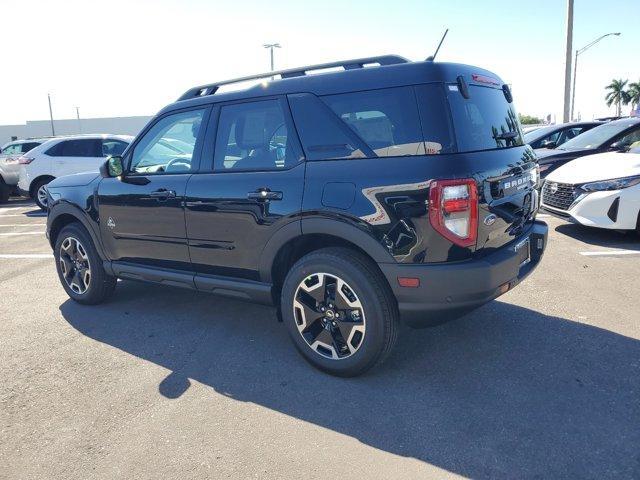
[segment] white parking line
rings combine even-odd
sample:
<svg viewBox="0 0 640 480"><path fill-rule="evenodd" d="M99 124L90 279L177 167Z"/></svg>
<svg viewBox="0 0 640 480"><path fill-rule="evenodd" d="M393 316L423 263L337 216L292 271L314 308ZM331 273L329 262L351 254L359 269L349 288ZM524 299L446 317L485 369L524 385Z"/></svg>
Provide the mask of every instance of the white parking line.
<svg viewBox="0 0 640 480"><path fill-rule="evenodd" d="M553 216L546 214L538 214L537 213L536 218L543 218L541 219L550 218Z"/></svg>
<svg viewBox="0 0 640 480"><path fill-rule="evenodd" d="M48 213L44 212L34 213L29 214L27 211L26 213L20 214L6 214L0 215L0 218L14 217L29 218L39 218L46 217Z"/></svg>
<svg viewBox="0 0 640 480"><path fill-rule="evenodd" d="M4 233L0 233L0 236L12 236L31 235L44 235L45 231L36 231L34 232L16 232Z"/></svg>
<svg viewBox="0 0 640 480"><path fill-rule="evenodd" d="M46 224L44 223L24 223L22 224L0 224L0 228L5 227L29 227L42 226L46 226Z"/></svg>
<svg viewBox="0 0 640 480"><path fill-rule="evenodd" d="M7 211L12 211L22 209L29 209L33 210L37 207L33 204L29 204L29 205L18 206L12 207L4 207L0 208L0 214Z"/></svg>
<svg viewBox="0 0 640 480"><path fill-rule="evenodd" d="M0 259L31 259L52 258L54 254L0 254Z"/></svg>
<svg viewBox="0 0 640 480"><path fill-rule="evenodd" d="M636 250L611 250L609 251L596 251L578 252L584 256L607 256L628 255L640 255L640 251Z"/></svg>

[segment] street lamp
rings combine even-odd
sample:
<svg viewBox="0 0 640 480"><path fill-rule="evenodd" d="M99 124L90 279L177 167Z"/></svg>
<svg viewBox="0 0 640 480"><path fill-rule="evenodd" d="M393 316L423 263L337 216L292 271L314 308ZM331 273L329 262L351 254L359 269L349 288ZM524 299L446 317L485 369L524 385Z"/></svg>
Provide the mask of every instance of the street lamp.
<svg viewBox="0 0 640 480"><path fill-rule="evenodd" d="M263 44L263 47L266 48L270 49L270 63L271 71L274 71L274 53L273 49L276 48L281 48L281 45L278 43L273 43L269 44ZM272 79L273 81L273 76Z"/></svg>
<svg viewBox="0 0 640 480"><path fill-rule="evenodd" d="M576 50L575 53L574 71L573 84L572 95L570 120L574 119L575 96L577 69L578 55L582 53L588 49L593 46L606 37L613 35L618 36L622 34L619 32L612 32L606 34L599 37L580 49Z"/></svg>

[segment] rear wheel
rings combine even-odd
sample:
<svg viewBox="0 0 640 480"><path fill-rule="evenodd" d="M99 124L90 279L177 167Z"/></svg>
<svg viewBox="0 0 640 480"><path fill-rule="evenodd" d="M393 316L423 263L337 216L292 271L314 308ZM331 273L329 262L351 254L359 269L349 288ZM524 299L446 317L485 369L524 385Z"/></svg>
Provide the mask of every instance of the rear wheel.
<svg viewBox="0 0 640 480"><path fill-rule="evenodd" d="M281 302L282 315L294 344L307 361L316 367L330 374L341 376L356 376L382 362L391 351L397 337L398 321L397 306L385 279L370 260L357 252L344 248L327 248L306 255L293 266L283 284Z"/></svg>
<svg viewBox="0 0 640 480"><path fill-rule="evenodd" d="M46 211L47 209L48 198L47 189L47 184L51 182L53 178L46 178L37 181L32 190L34 199L36 203L41 210Z"/></svg>
<svg viewBox="0 0 640 480"><path fill-rule="evenodd" d="M83 226L78 223L72 223L62 229L56 240L54 254L58 275L64 289L73 300L85 304L98 304L109 298L113 294L117 281L115 277L108 275L104 269L102 261L95 248L90 236Z"/></svg>

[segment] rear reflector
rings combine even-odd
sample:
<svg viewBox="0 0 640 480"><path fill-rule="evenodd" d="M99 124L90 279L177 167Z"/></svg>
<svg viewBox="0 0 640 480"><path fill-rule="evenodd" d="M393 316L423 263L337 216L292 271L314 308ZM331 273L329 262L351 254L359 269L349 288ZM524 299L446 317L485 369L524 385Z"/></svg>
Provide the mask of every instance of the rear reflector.
<svg viewBox="0 0 640 480"><path fill-rule="evenodd" d="M419 278L407 277L397 277L398 283L401 287L403 287L416 288L420 286L420 280Z"/></svg>
<svg viewBox="0 0 640 480"><path fill-rule="evenodd" d="M439 180L431 182L429 196L429 215L430 223L437 232L452 242L464 248L475 244L477 239L478 215L478 203L476 182L472 179L462 179L460 180Z"/></svg>

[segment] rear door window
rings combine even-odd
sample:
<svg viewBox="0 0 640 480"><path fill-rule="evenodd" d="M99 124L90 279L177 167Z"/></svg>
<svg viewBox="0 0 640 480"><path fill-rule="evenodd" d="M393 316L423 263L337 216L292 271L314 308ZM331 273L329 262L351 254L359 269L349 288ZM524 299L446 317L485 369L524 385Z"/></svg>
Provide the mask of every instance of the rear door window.
<svg viewBox="0 0 640 480"><path fill-rule="evenodd" d="M502 90L496 88L474 85L469 86L470 98L465 99L459 91L457 85L448 85L448 96L451 109L456 136L458 151L463 152L498 149L524 145L523 144L518 118L512 104L508 103Z"/></svg>
<svg viewBox="0 0 640 480"><path fill-rule="evenodd" d="M74 140L66 140L59 143L50 148L47 152L48 155L59 157L102 157L102 145L100 139L78 139Z"/></svg>
<svg viewBox="0 0 640 480"><path fill-rule="evenodd" d="M225 105L221 107L215 144L214 161L214 169L218 171L251 170L274 170L287 168L292 166L298 162L298 157L295 153L291 138L289 125L280 99L257 101Z"/></svg>

